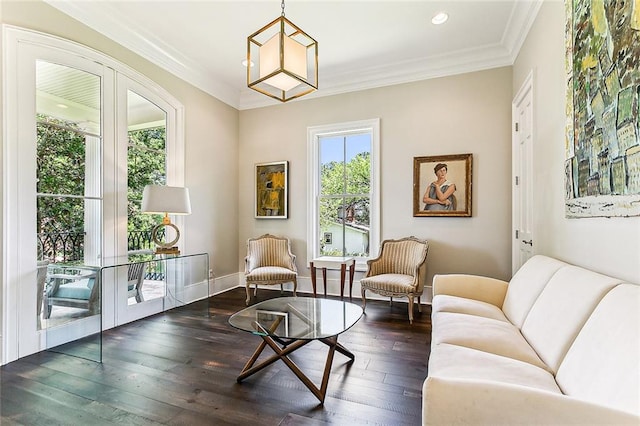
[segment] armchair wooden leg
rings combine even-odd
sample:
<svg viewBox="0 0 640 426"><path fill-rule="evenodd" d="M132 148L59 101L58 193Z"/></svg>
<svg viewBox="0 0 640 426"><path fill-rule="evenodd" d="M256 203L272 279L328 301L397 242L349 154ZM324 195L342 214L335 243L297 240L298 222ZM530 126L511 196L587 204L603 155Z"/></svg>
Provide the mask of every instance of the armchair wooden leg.
<svg viewBox="0 0 640 426"><path fill-rule="evenodd" d="M251 298L251 294L250 285L248 282L246 285L246 294L247 296L246 301L246 305L248 306L250 302Z"/></svg>
<svg viewBox="0 0 640 426"><path fill-rule="evenodd" d="M293 284L293 296L296 297L297 297L296 291L297 289L297 280L294 279Z"/></svg>
<svg viewBox="0 0 640 426"><path fill-rule="evenodd" d="M364 313L366 306L366 299L365 294L366 290L363 286L361 289L361 295L363 304L362 305L363 313Z"/></svg>
<svg viewBox="0 0 640 426"><path fill-rule="evenodd" d="M408 299L409 299L408 308L408 312L410 324L412 324L413 320L413 305L414 301L413 300L413 296L409 296Z"/></svg>
<svg viewBox="0 0 640 426"><path fill-rule="evenodd" d="M418 310L421 314L422 311L421 304L421 298L419 295L417 299L418 301Z"/></svg>

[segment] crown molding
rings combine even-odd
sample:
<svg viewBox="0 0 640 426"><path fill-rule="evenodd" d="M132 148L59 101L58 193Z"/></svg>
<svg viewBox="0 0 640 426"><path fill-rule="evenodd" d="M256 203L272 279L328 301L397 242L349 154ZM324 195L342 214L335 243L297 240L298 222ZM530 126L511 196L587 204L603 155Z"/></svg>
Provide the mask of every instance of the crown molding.
<svg viewBox="0 0 640 426"><path fill-rule="evenodd" d="M293 102L392 85L513 65L544 0L519 1L514 1L514 6L500 43L479 48L460 50L443 55L417 58L398 63L385 64L365 69L341 69L338 73L320 69L319 90ZM63 2L51 0L44 0L51 6L76 19L163 69L180 78L238 110L243 110L276 105L281 103L246 88L239 91L231 86L216 81L199 65L169 46L158 44L152 34L146 34L137 26L121 17L115 18L118 13L105 13L99 16L88 12L81 7L81 2ZM117 7L117 3L104 2L103 7L108 8Z"/></svg>
<svg viewBox="0 0 640 426"><path fill-rule="evenodd" d="M237 90L223 83L216 82L199 65L169 46L159 44L152 34L144 34L136 24L119 15L115 9L112 13L104 13L99 16L93 13L88 13L86 9L82 7L82 2L69 2L50 0L43 0L51 6L70 16L168 72L182 79L234 108L239 109L239 94ZM103 2L102 7L107 8L117 8L117 3Z"/></svg>
<svg viewBox="0 0 640 426"><path fill-rule="evenodd" d="M514 63L525 40L535 20L544 0L533 0L531 1L520 1L515 4L508 22L502 37L501 44L510 52L512 65Z"/></svg>

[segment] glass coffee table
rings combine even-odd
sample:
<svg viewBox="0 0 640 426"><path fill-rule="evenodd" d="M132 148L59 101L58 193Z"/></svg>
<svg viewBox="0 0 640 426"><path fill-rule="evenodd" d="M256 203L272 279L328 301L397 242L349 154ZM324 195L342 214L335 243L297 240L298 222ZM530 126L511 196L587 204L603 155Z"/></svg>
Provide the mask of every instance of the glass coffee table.
<svg viewBox="0 0 640 426"><path fill-rule="evenodd" d="M338 342L338 335L348 330L361 318L363 311L361 307L352 303L336 300L305 297L283 297L263 301L240 311L230 317L229 322L235 328L258 335L263 339L237 378L238 383L280 359L285 363L302 382L323 404L335 351L347 356L352 363L356 356ZM311 342L317 340L329 346L321 386L317 387L287 355ZM268 345L276 354L255 365L260 355Z"/></svg>

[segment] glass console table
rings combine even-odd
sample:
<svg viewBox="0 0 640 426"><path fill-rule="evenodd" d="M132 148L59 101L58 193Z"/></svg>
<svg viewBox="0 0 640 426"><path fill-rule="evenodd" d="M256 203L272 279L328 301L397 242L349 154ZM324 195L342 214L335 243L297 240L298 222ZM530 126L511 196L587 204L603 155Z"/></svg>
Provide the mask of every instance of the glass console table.
<svg viewBox="0 0 640 426"><path fill-rule="evenodd" d="M336 350L350 359L350 363L354 361L355 355L338 342L338 335L348 330L361 318L363 311L361 307L352 303L329 299L321 299L306 297L283 297L263 301L240 311L230 317L229 322L233 327L258 335L263 339L237 378L238 383L276 361L280 358L302 382L319 400L323 405L325 397L334 354ZM315 340L322 342L329 347L321 384L318 388L287 355ZM273 356L255 365L262 352L267 345L275 352Z"/></svg>
<svg viewBox="0 0 640 426"><path fill-rule="evenodd" d="M156 255L145 253L132 255L124 262L106 261L102 267L73 264L48 264L44 290L43 305L39 317L45 340L46 349L100 362L102 361L102 331L105 326L109 328L209 297L209 258L207 253L188 255Z"/></svg>

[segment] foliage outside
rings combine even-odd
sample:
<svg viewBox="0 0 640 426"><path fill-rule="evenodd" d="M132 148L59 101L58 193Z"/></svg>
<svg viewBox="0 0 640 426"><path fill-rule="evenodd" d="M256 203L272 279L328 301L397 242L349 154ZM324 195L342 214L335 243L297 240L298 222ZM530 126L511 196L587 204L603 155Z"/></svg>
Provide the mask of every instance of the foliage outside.
<svg viewBox="0 0 640 426"><path fill-rule="evenodd" d="M319 207L321 233L328 229L335 224L349 225L362 229L366 229L368 234L370 215L370 152L362 152L353 157L348 163L333 161L322 165L321 174L320 209ZM323 255L341 256L345 255L356 256L366 256L369 254L364 252L344 253L336 249L328 249L321 238L321 251Z"/></svg>
<svg viewBox="0 0 640 426"><path fill-rule="evenodd" d="M81 198L89 195L99 197L101 194L86 194L85 187L85 145L85 135L75 123L38 115L37 119L37 160L36 165L37 187L37 218L36 231L41 238L39 243L43 246L44 234L49 236L47 245L56 247L38 247L45 252L39 255L52 261L57 260L56 252L61 244L65 247L61 250L73 250L72 260L81 260L83 251L85 202L94 202ZM127 229L129 234L136 232L149 232L153 226L161 221L161 216L140 214L142 194L145 184L165 184L165 131L163 127L133 131L129 133L128 174L128 222ZM137 249L149 247L134 247Z"/></svg>

